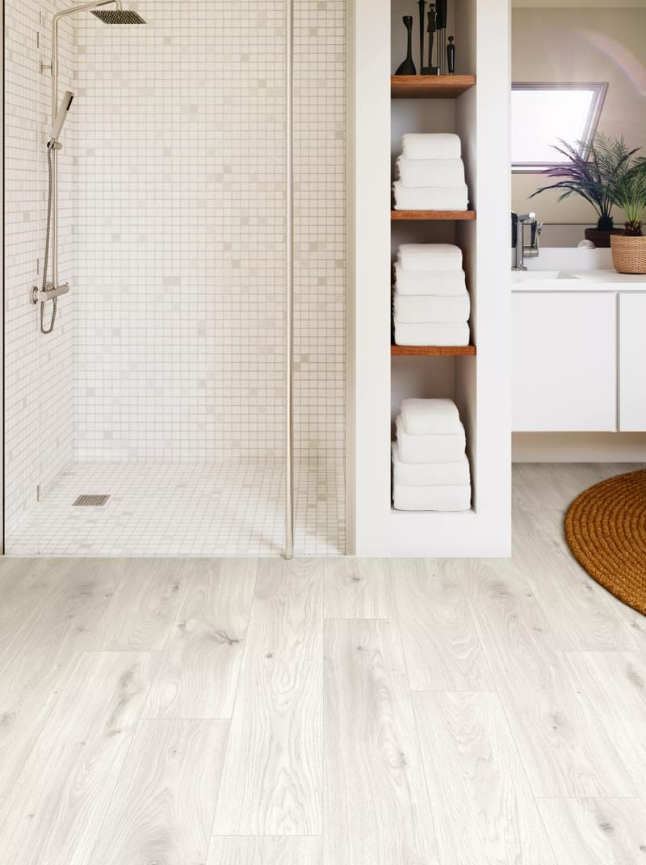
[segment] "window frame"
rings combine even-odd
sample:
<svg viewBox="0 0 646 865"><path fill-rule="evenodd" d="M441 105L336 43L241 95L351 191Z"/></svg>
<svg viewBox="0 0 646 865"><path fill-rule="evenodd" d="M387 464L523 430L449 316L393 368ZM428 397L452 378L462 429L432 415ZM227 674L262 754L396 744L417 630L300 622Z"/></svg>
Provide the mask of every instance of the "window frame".
<svg viewBox="0 0 646 865"><path fill-rule="evenodd" d="M593 90L594 94L581 140L586 141L586 147L581 151L581 155L587 158L592 143L596 134L608 89L608 82L512 82L511 88L512 92L517 90L526 91L540 90L544 91L583 90ZM535 162L522 162L514 163L512 157L512 174L539 174L550 168L566 164L565 160Z"/></svg>

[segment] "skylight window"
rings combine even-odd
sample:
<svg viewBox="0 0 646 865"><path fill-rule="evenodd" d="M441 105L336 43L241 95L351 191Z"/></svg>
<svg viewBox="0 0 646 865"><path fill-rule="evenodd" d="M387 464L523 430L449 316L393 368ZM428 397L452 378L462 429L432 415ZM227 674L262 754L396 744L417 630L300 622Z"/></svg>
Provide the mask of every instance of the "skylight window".
<svg viewBox="0 0 646 865"><path fill-rule="evenodd" d="M552 148L562 139L570 143L581 141L585 144L580 149L584 156L596 132L608 85L604 83L583 84L559 83L513 83L512 88L511 123L512 127L512 168L514 172L538 172L550 166L561 164L567 161Z"/></svg>

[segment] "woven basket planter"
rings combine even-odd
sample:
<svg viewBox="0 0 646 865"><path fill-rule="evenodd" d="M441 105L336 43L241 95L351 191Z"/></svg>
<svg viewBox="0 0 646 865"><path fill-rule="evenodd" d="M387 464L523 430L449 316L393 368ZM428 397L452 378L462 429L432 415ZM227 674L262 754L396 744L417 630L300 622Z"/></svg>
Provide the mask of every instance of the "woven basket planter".
<svg viewBox="0 0 646 865"><path fill-rule="evenodd" d="M633 274L646 274L646 236L620 236L612 235L611 239L612 259L615 270L620 273Z"/></svg>

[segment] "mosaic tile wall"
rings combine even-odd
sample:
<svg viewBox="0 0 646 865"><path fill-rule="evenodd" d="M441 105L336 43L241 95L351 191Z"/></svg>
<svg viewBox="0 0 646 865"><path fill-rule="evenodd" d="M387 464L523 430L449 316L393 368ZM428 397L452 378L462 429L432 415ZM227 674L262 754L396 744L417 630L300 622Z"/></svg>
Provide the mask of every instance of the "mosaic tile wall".
<svg viewBox="0 0 646 865"><path fill-rule="evenodd" d="M245 7L217 0L139 0L135 5L148 24L140 27L109 27L83 17L77 31L80 142L78 172L79 204L79 278L77 354L77 413L78 457L82 460L205 460L281 457L284 438L284 2L273 0ZM312 457L342 457L344 444L344 8L337 0L296 0L295 112L296 182L295 423L297 455Z"/></svg>
<svg viewBox="0 0 646 865"><path fill-rule="evenodd" d="M30 287L37 282L44 250L47 178L46 144L51 126L51 76L40 71L40 60L50 61L51 16L65 4L30 0L14 0L5 4L5 84L6 170L5 313L5 487L7 532L11 530L35 503L38 484L44 492L73 459L74 437L74 350L76 295L67 296L59 304L55 332L47 338L38 334L38 309L29 303ZM76 283L75 205L76 119L72 113L65 126L65 149L59 153L60 195L60 239L59 278ZM72 22L61 24L59 46L61 64L60 91L72 89L75 65Z"/></svg>
<svg viewBox="0 0 646 865"><path fill-rule="evenodd" d="M7 497L11 524L35 501L37 483L46 488L72 462L208 462L282 457L284 434L284 3L272 0L245 8L215 0L141 0L126 4L147 19L147 26L106 26L86 12L63 24L61 90L69 86L77 95L66 128L66 147L61 162L61 277L71 280L74 292L61 302L54 336L39 336L28 294L44 239L45 151L49 119L50 77L39 73L39 58L49 59L49 33L53 11L71 5L59 0L7 0L8 195L7 318ZM295 372L295 446L297 459L344 463L344 253L344 145L345 89L344 0L295 0L295 197L296 201Z"/></svg>

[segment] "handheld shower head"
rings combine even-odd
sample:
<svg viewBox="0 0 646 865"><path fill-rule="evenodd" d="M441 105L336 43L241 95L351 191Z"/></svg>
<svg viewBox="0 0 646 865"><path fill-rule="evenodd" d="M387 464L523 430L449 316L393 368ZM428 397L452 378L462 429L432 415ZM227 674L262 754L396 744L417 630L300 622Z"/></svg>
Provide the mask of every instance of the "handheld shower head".
<svg viewBox="0 0 646 865"><path fill-rule="evenodd" d="M118 25L125 24L146 24L146 22L137 12L128 10L107 10L99 9L97 10L91 10L93 15L106 24Z"/></svg>
<svg viewBox="0 0 646 865"><path fill-rule="evenodd" d="M60 135L68 113L74 98L74 94L69 91L65 91L52 126L51 135L51 141L57 141Z"/></svg>

